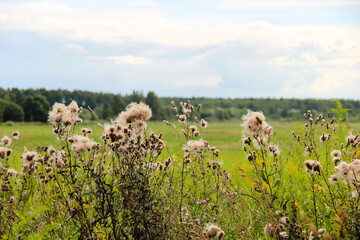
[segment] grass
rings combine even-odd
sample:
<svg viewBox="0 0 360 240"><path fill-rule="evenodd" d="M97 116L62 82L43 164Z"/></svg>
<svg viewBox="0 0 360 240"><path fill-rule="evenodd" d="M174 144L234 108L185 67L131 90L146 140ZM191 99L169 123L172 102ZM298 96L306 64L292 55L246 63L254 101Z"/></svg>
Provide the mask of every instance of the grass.
<svg viewBox="0 0 360 240"><path fill-rule="evenodd" d="M213 146L220 150L220 159L224 168L234 174L237 168L247 164L246 154L243 150L242 145L243 132L239 121L228 121L209 123L208 127L202 130L200 138L206 139L212 147ZM14 130L18 130L21 134L21 138L19 139L15 148L15 159L14 168L20 170L23 161L20 159L23 149L19 146L26 146L28 150L34 150L39 146L58 146L59 144L55 134L53 134L51 125L46 123L15 123L11 127L4 124L0 125L0 137L6 135L10 136ZM179 147L179 142L183 142L183 136L172 126L167 126L161 122L149 122L147 130L148 133L152 132L157 133L163 132L164 138L167 142L167 150L162 158L170 156L178 156L182 154L182 147ZM301 125L294 122L269 122L275 131L274 140L279 144L281 149L289 149L294 139L290 136L291 130L297 130ZM81 128L90 128L94 132L90 135L93 140L99 142L103 131L96 123L92 122L83 123L77 127L78 134L81 134ZM353 129L360 129L360 123L352 123ZM178 129L179 127L176 123Z"/></svg>

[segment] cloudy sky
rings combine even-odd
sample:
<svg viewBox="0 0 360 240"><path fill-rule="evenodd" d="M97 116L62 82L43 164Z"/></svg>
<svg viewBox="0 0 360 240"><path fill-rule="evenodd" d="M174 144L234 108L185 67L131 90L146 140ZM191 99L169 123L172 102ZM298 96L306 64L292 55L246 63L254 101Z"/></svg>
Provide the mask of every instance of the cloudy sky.
<svg viewBox="0 0 360 240"><path fill-rule="evenodd" d="M109 92L127 94L133 90L154 91L161 96L252 97L288 97L341 98L360 99L360 0L172 0L58 0L46 1L0 0L0 87L39 88L55 89L60 88Z"/></svg>

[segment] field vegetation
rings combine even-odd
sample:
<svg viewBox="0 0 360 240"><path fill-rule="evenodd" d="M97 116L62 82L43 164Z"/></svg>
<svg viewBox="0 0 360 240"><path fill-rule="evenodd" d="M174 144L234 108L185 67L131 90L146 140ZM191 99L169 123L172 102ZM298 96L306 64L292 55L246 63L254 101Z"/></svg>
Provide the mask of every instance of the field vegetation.
<svg viewBox="0 0 360 240"><path fill-rule="evenodd" d="M204 107L190 102L172 102L171 109L175 117L163 122L149 122L152 112L147 105L132 103L112 121L99 120L94 113L95 122L81 121L81 109L74 100L67 105L54 104L48 116L50 124L32 123L8 123L0 125L0 135L2 143L0 150L0 207L0 235L5 239L333 239L357 239L360 234L360 178L359 123L350 123L347 116L348 109L344 109L340 102L328 112L314 112L310 110L298 115L298 122L268 121L262 112L246 112L237 120L214 122L203 119Z"/></svg>

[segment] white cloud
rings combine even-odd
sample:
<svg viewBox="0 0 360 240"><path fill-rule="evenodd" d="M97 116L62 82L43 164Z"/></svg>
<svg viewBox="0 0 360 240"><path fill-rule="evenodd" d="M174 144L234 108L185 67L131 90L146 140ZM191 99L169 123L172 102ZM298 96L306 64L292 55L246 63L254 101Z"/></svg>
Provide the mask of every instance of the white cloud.
<svg viewBox="0 0 360 240"><path fill-rule="evenodd" d="M206 76L188 77L179 79L175 82L175 86L180 87L190 86L199 87L218 87L219 83L223 81L221 76L217 75L213 75L215 76Z"/></svg>
<svg viewBox="0 0 360 240"><path fill-rule="evenodd" d="M270 0L222 0L219 5L222 8L250 9L254 8L258 8L262 9L267 8L274 8L297 7L328 7L349 6L353 6L360 5L360 1L339 1L337 0L333 1L325 0L327 1L319 0Z"/></svg>
<svg viewBox="0 0 360 240"><path fill-rule="evenodd" d="M105 56L107 57L94 56L86 57L86 59L91 60L102 60L113 61L115 65L139 65L150 64L154 61L152 59L143 57L138 57L130 55L126 55L124 56Z"/></svg>
<svg viewBox="0 0 360 240"><path fill-rule="evenodd" d="M87 52L81 45L73 44L65 44L67 45L63 46L62 50L65 52L69 53L82 54L86 54Z"/></svg>
<svg viewBox="0 0 360 240"><path fill-rule="evenodd" d="M32 3L20 5L0 3L0 33L8 31L30 31L72 42L89 42L108 47L116 45L123 47L131 46L133 51L129 50L129 55L121 56L95 56L84 58L89 60L108 61L116 65L134 65L141 66L143 71L131 68L121 68L121 79L132 79L131 83L137 84L151 77L155 81L174 86L197 86L218 87L221 82L227 83L229 76L239 80L238 75L230 75L240 64L244 72L253 67L259 69L250 74L260 76L264 73L264 66L276 70L278 75L261 76L261 79L268 77L270 82L279 75L287 79L301 82L284 86L283 93L291 93L299 97L299 91L317 94L328 94L334 91L359 90L360 74L358 69L360 65L360 28L355 25L351 27L323 25L282 25L261 21L244 23L233 21L229 18L209 16L206 21L199 18L171 18L166 13L148 9L98 10L83 10L71 8L64 4L50 3ZM238 7L244 8L320 6L359 5L360 1L274 1L263 0L259 1L227 1L228 6L239 3ZM63 51L87 53L80 45L70 44L64 46ZM148 48L133 50L134 46L148 45ZM316 76L311 81L304 69ZM293 75L286 75L290 68ZM302 83L305 79L309 79L307 83ZM153 64L155 58L157 64Z"/></svg>

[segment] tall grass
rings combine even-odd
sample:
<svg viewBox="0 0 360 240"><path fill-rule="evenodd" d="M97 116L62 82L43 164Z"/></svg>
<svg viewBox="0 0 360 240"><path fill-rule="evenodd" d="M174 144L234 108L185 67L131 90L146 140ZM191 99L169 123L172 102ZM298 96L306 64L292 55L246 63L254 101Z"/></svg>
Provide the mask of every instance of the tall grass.
<svg viewBox="0 0 360 240"><path fill-rule="evenodd" d="M53 134L53 139L43 136L30 143L28 139L34 130L42 131L44 126L23 127L15 125L22 135L19 140L17 136L2 139L3 145L0 149L0 187L0 234L5 239L212 239L258 239L262 238L285 239L357 239L360 234L359 224L360 218L359 199L360 165L359 134L346 119L347 110L338 103L335 109L327 115L313 116L310 110L304 114L302 123L294 124L292 129L280 124L267 123L264 115L259 112L250 112L242 118L242 126L235 129L229 125L219 129L201 119L201 105L195 107L189 101L178 104L172 103L178 122L165 122L147 126L147 120L151 115L151 111L145 104L132 104L112 122L90 127L80 121L79 114L81 110L74 101L68 106L56 103L49 115L51 126L47 127L48 134ZM12 126L0 126L10 135Z"/></svg>

